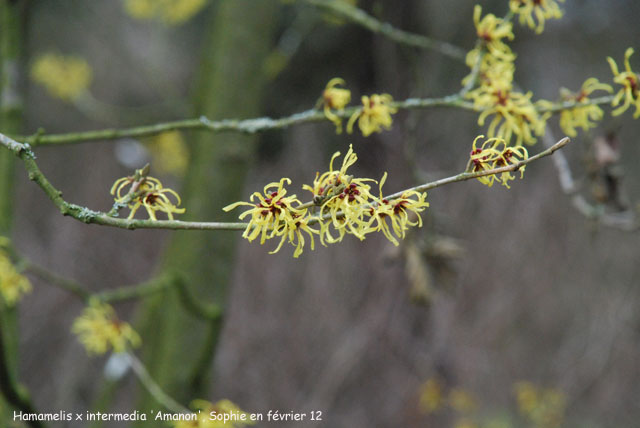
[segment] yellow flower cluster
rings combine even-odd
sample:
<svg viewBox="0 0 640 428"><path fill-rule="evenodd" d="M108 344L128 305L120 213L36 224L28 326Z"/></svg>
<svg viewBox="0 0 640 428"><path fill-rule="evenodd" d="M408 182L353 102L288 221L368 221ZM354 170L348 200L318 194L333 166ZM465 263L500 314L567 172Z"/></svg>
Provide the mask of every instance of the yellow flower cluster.
<svg viewBox="0 0 640 428"><path fill-rule="evenodd" d="M44 86L47 91L51 96L67 101L72 101L76 99L86 92L92 80L92 70L88 63L82 58L74 56L65 56L52 53L48 53L40 56L35 60L31 68L31 78L38 83Z"/></svg>
<svg viewBox="0 0 640 428"><path fill-rule="evenodd" d="M628 48L625 52L625 58L624 60L625 70L620 72L614 60L610 57L607 58L614 76L614 82L623 86L615 96L612 102L612 106L616 107L623 101L623 105L615 109L612 114L615 116L624 113L632 104L636 109L633 116L635 118L640 117L640 86L637 74L631 69L630 62L630 57L634 52L633 48Z"/></svg>
<svg viewBox="0 0 640 428"><path fill-rule="evenodd" d="M169 219L173 220L173 214L181 214L185 212L185 208L178 208L181 202L180 196L173 190L168 188L164 188L158 179L144 175L136 174L136 175L121 178L115 181L111 189L111 194L115 196L115 203L126 203L131 211L127 219L132 219L140 207L144 207L148 214L151 220L157 220L156 212L164 212ZM176 199L176 204L173 203L170 196Z"/></svg>
<svg viewBox="0 0 640 428"><path fill-rule="evenodd" d="M146 145L151 155L154 168L161 174L171 174L178 177L183 176L187 169L189 161L189 151L182 135L179 131L168 131L160 134L150 139Z"/></svg>
<svg viewBox="0 0 640 428"><path fill-rule="evenodd" d="M235 428L250 425L255 425L255 422L250 420L249 414L241 410L239 407L229 400L221 400L215 403L204 400L195 400L190 404L196 418L192 420L172 421L173 428ZM225 414L233 415L233 418L229 417L225 423L224 418ZM211 415L217 416L213 419Z"/></svg>
<svg viewBox="0 0 640 428"><path fill-rule="evenodd" d="M559 6L558 2L564 2L564 0L510 0L510 10L519 16L519 21L521 25L526 25L535 30L539 35L544 29L545 21L549 19L558 19L562 17L563 13Z"/></svg>
<svg viewBox="0 0 640 428"><path fill-rule="evenodd" d="M11 261L8 254L4 251L0 249L0 295L2 299L8 306L12 306L26 293L30 292L32 288L30 281L24 276L19 273ZM7 239L3 237L0 237L0 245L2 245Z"/></svg>
<svg viewBox="0 0 640 428"><path fill-rule="evenodd" d="M204 8L209 0L124 0L125 11L134 18L141 20L152 20L159 21L167 25L178 25L182 24L190 19Z"/></svg>
<svg viewBox="0 0 640 428"><path fill-rule="evenodd" d="M361 96L362 107L356 110L351 116L347 125L347 132L352 134L354 125L357 121L363 136L367 137L373 133L380 133L383 129L390 130L392 123L392 119L391 115L397 113L397 108L393 107L393 98L388 94L374 94L370 96ZM345 86L344 80L340 78L333 78L328 83L325 88L321 99L325 117L335 124L338 135L342 132L342 119L333 110L343 111L351 99L351 91L339 86Z"/></svg>
<svg viewBox="0 0 640 428"><path fill-rule="evenodd" d="M515 56L503 40L513 38L511 24L490 14L480 19L482 9L478 5L474 10L474 21L479 39L483 42L481 46L469 52L467 56L467 64L473 69L478 65L479 86L466 94L467 98L472 99L476 110L481 111L478 121L479 126L484 126L487 119L491 118L487 133L490 138L496 137L504 140L509 144L512 137L516 138L515 146L523 143L534 144L537 137L544 133L546 121L550 114L540 116L534 104L531 100L532 92L521 93L513 89L513 75L515 68L514 64ZM473 74L464 79L462 84L468 84Z"/></svg>
<svg viewBox="0 0 640 428"><path fill-rule="evenodd" d="M522 146L509 147L504 140L497 138L490 138L484 141L479 148L477 142L485 137L481 135L474 140L470 154L470 158L467 170L474 172L486 171L506 166L513 165L528 158L528 151ZM496 180L510 189L509 182L515 178L509 170L496 175L495 174L483 176L477 178L480 182L491 187ZM524 165L520 169L522 179L525 167Z"/></svg>
<svg viewBox="0 0 640 428"><path fill-rule="evenodd" d="M477 407L476 399L467 390L460 388L447 388L439 379L434 377L427 380L420 388L419 405L420 410L426 414L430 414L435 413L447 406L458 413L467 414L473 412Z"/></svg>
<svg viewBox="0 0 640 428"><path fill-rule="evenodd" d="M388 199L383 196L381 188L386 180L386 172L380 184L380 197L371 194L371 187L367 182L376 182L372 179L356 178L347 174L347 169L357 161L357 156L350 147L339 170L334 170L332 165L341 152L336 152L331 158L329 170L321 174L317 173L312 185L303 185L303 189L312 192L313 202L302 204L295 195L287 196L285 184L290 184L290 180L285 178L265 186L263 193L255 192L251 197L249 202L236 202L223 209L227 211L243 205L252 207L240 215L240 219L250 216L250 221L242 236L251 242L259 236L261 245L267 240L276 237L280 237L280 243L272 253L277 252L287 240L296 247L293 257L297 257L302 253L305 242L302 231L311 237L311 249L315 248L313 234L318 234L323 245L340 242L346 234L351 234L363 240L367 234L381 231L393 244L398 245L398 238L404 238L406 230L413 226L423 226L420 214L430 205L426 201L426 194L410 190L396 198ZM319 224L319 229L310 226Z"/></svg>
<svg viewBox="0 0 640 428"><path fill-rule="evenodd" d="M556 428L562 425L566 404L566 399L564 394L560 391L556 389L546 389L540 388L530 382L522 381L524 382L517 382L514 386L519 412L538 428Z"/></svg>
<svg viewBox="0 0 640 428"><path fill-rule="evenodd" d="M576 93L564 88L560 89L561 102L574 102L584 104L562 110L560 114L560 125L562 129L568 136L573 137L577 136L577 128L581 128L585 131L597 125L592 121L598 121L602 119L604 115L603 110L597 105L589 103L589 97L595 90L603 90L611 93L613 90L611 86L607 84L601 83L595 78L589 78L583 84L580 90ZM544 108L550 108L554 104L548 101L542 100L537 103L537 105Z"/></svg>
<svg viewBox="0 0 640 428"><path fill-rule="evenodd" d="M309 235L311 242L311 249L314 250L314 241L313 234L319 234L318 230L309 227L308 209L299 207L303 204L297 199L296 195L286 196L287 191L284 187L285 183L290 184L291 180L287 178L282 178L279 183L270 183L264 187L264 193L254 192L250 198L251 202L237 202L223 208L224 211L229 211L239 206L246 205L252 208L240 214L239 219L251 216L248 226L242 236L250 242L260 236L260 244L264 244L265 240L280 237L280 243L271 254L277 252L287 240L296 247L294 254L296 258L302 253L305 241L303 232Z"/></svg>
<svg viewBox="0 0 640 428"><path fill-rule="evenodd" d="M107 352L111 349L115 352L123 352L133 347L139 346L141 340L139 336L128 323L119 320L112 307L93 298L85 309L82 315L75 320L72 327L72 332L77 335L79 340L83 345L89 354L103 354Z"/></svg>

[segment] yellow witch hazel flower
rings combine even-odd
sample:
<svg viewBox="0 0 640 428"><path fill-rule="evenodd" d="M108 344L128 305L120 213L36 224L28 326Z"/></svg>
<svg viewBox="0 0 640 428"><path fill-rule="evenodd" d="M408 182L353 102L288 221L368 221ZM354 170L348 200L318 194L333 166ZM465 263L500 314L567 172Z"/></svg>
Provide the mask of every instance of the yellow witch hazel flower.
<svg viewBox="0 0 640 428"><path fill-rule="evenodd" d="M30 281L23 275L18 272L6 252L0 249L0 295L5 303L9 306L14 306L20 299L23 295L31 291L32 287ZM8 242L8 238L0 237L0 247L4 242Z"/></svg>
<svg viewBox="0 0 640 428"><path fill-rule="evenodd" d="M250 415L242 410L235 404L229 400L221 400L215 403L204 400L194 400L190 406L194 411L194 419L186 420L180 420L172 422L172 428L236 428L251 425L255 425L255 422L250 420Z"/></svg>
<svg viewBox="0 0 640 428"><path fill-rule="evenodd" d="M392 123L392 119L391 114L397 113L397 108L390 106L394 99L388 94L375 94L370 96L363 96L361 100L363 105L362 109L354 113L350 118L347 125L347 133L353 133L353 124L357 121L362 134L366 137L375 132L380 133L383 129L390 130Z"/></svg>
<svg viewBox="0 0 640 428"><path fill-rule="evenodd" d="M173 220L173 214L181 214L185 212L185 208L178 208L181 202L180 196L173 190L168 188L164 188L159 180L153 177L147 176L148 170L146 167L146 171L139 170L132 176L124 177L115 181L111 189L111 194L115 196L114 201L121 204L126 203L130 210L128 219L132 219L140 207L144 207L151 220L157 220L156 212L164 212L170 220ZM175 198L176 203L172 202L171 197Z"/></svg>
<svg viewBox="0 0 640 428"><path fill-rule="evenodd" d="M152 20L159 21L167 25L179 25L184 23L190 19L203 9L209 0L124 0L125 11L133 18L141 20Z"/></svg>
<svg viewBox="0 0 640 428"><path fill-rule="evenodd" d="M492 82L491 85L481 87L467 94L474 101L474 108L481 111L478 120L478 125L483 126L488 117L493 116L488 128L488 136L504 139L507 143L511 140L512 136L516 137L515 146L523 143L532 144L536 142L536 136L544 135L546 122L551 113L544 113L541 117L531 99L533 93L529 92L525 94L511 90L511 82Z"/></svg>
<svg viewBox="0 0 640 428"><path fill-rule="evenodd" d="M75 100L86 92L92 80L92 70L88 63L81 57L73 56L65 56L53 53L48 53L40 56L35 60L31 68L31 78L38 83L44 86L48 93L52 96L68 102Z"/></svg>
<svg viewBox="0 0 640 428"><path fill-rule="evenodd" d="M613 90L611 86L607 84L601 83L595 78L589 78L583 84L580 90L576 93L564 88L560 88L560 93L562 102L570 102L583 103L586 105L578 105L574 107L562 110L560 114L560 125L562 129L568 136L573 137L577 136L577 128L581 128L585 131L596 126L594 121L598 121L602 119L604 115L603 111L598 105L592 104L588 104L590 94L597 90L603 90L611 93ZM535 103L542 108L550 108L554 104L544 100Z"/></svg>
<svg viewBox="0 0 640 428"><path fill-rule="evenodd" d="M340 152L335 152L330 161L330 170L321 175L317 173L312 186L303 185L303 189L311 191L315 203L321 205L320 214L330 216L331 223L323 223L321 227L321 241L324 245L324 239L331 243L340 241L346 232L353 234L362 240L367 223L365 216L368 211L368 204L373 198L370 192L370 186L365 183L376 180L356 178L347 174L347 169L357 161L357 156L350 145L349 149L344 158L341 169L333 171L333 161L340 156ZM339 238L333 238L329 229L330 224L339 232Z"/></svg>
<svg viewBox="0 0 640 428"><path fill-rule="evenodd" d="M479 148L477 142L485 137L481 135L474 140L470 154L470 158L467 170L474 172L488 171L493 169L516 164L522 160L528 159L528 151L522 146L508 147L504 139L496 138L490 138L484 141ZM491 187L496 180L509 189L509 181L515 178L509 170L496 175L490 175L482 176L477 178L481 183ZM525 166L520 167L521 179L523 176Z"/></svg>
<svg viewBox="0 0 640 428"><path fill-rule="evenodd" d="M495 57L505 59L512 59L514 56L509 46L504 43L503 39L513 40L514 36L512 29L512 24L492 14L488 14L481 18L482 9L480 5L475 5L473 18L477 33L478 38L482 40L485 44L489 54Z"/></svg>
<svg viewBox="0 0 640 428"><path fill-rule="evenodd" d="M543 33L545 21L549 19L559 19L564 15L557 2L564 2L564 0L510 0L509 6L511 11L519 16L519 21L521 25L526 25L530 28L535 30L537 34Z"/></svg>
<svg viewBox="0 0 640 428"><path fill-rule="evenodd" d="M278 183L274 182L265 186L263 194L255 191L250 198L250 202L237 202L222 208L227 212L240 206L246 205L252 208L239 215L240 220L251 215L249 223L242 236L250 242L259 237L261 245L267 240L276 237L281 238L279 245L271 254L278 252L287 240L296 247L294 254L295 259L303 252L305 241L304 232L311 238L311 250L315 249L313 234L318 234L317 230L310 227L308 223L307 208L297 208L302 204L295 195L287 196L287 191L284 187L285 183L290 184L291 180L283 177Z"/></svg>
<svg viewBox="0 0 640 428"><path fill-rule="evenodd" d="M141 340L139 336L128 323L119 320L114 310L111 306L96 299L91 299L83 314L74 321L72 328L72 332L77 335L79 340L83 345L89 354L95 354L100 355L112 350L117 353L126 351L131 348L139 346Z"/></svg>
<svg viewBox="0 0 640 428"><path fill-rule="evenodd" d="M630 62L630 57L634 52L633 48L628 48L625 52L625 58L624 60L625 70L620 72L614 60L610 57L607 58L614 76L614 82L623 86L615 96L612 102L613 108L623 102L622 106L615 109L612 113L615 116L619 115L626 111L631 105L635 106L636 110L633 115L634 119L640 117L640 86L637 74L631 69Z"/></svg>
<svg viewBox="0 0 640 428"><path fill-rule="evenodd" d="M426 199L427 193L410 190L404 192L398 197L390 200L384 197L382 193L382 187L386 181L387 177L386 171L380 181L380 197L375 206L370 209L370 219L365 230L368 232L378 231L382 231L386 238L395 245L399 245L397 238L404 239L405 233L409 227L417 226L422 228L422 220L420 213L430 206ZM387 222L387 218L391 223L391 229ZM395 238L391 232L395 233Z"/></svg>
<svg viewBox="0 0 640 428"><path fill-rule="evenodd" d="M507 87L511 90L515 68L514 60L516 56L510 57L498 57L485 53L481 59L478 72L478 77L482 88L493 86L502 87ZM476 65L478 58L482 51L478 48L470 50L466 57L466 63L469 68L473 69ZM474 74L470 74L463 79L462 84L467 85ZM471 95L467 94L467 97L472 98L474 93L479 89L470 92Z"/></svg>
<svg viewBox="0 0 640 428"><path fill-rule="evenodd" d="M328 83L323 92L322 99L325 117L335 124L336 128L336 131L339 135L342 131L342 119L333 112L333 110L342 111L351 99L351 93L348 89L337 87L345 85L345 81L340 78L333 78Z"/></svg>

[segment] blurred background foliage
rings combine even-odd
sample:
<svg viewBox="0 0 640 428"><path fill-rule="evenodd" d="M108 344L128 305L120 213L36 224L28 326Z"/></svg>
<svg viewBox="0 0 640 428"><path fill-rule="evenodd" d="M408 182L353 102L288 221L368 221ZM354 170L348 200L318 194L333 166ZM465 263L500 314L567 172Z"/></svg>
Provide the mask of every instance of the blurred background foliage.
<svg viewBox="0 0 640 428"><path fill-rule="evenodd" d="M159 273L178 273L201 300L225 304L224 322L201 321L184 312L174 291L116 307L123 318L133 320L143 340L141 355L155 379L184 405L195 398L228 398L250 413L270 410L324 411L318 426L337 427L560 427L635 427L640 419L640 272L637 234L602 227L579 215L559 187L555 169L549 160L532 165L511 190L467 182L431 191L426 224L396 249L381 236L308 251L295 261L286 250L269 256L267 248L245 242L234 232L127 231L86 225L62 216L17 166L15 173L12 239L19 251L38 263L97 291L145 281ZM21 87L25 94L20 126L4 119L2 132L61 132L136 125L204 115L212 119L284 116L313 107L328 80L340 75L356 95L384 91L399 99L457 93L467 68L437 53L404 47L305 5L271 0L185 0L180 10L169 10L168 1L73 0L13 2L24 8ZM448 109L398 112L391 131L369 137L336 135L332 123L310 124L253 136L185 131L137 141L112 141L36 149L42 169L68 200L105 211L112 205L109 189L114 180L151 160L153 173L184 196L188 220L234 219L220 208L285 175L297 182L311 182L314 171L323 171L332 153L353 144L360 157L357 172L374 178L389 170L388 192L463 170L472 139L480 133L473 113ZM71 296L34 278L34 290L19 307L19 375L39 411L103 409L126 411L158 408L130 376L111 381L104 373L106 358L88 358L69 330L83 306ZM543 35L515 26L516 80L536 98L556 99L560 86L577 89L586 78L611 79L606 56L621 60L624 50L640 41L637 1L569 0L562 20L548 22ZM476 38L471 18L475 1L359 0L358 6L394 26L472 49ZM602 135L615 135L620 156L621 189L627 202L640 200L638 124L627 113L577 137L564 152L593 199L599 196L589 182L595 142ZM44 83L63 58L74 58L81 85L52 96ZM500 16L507 12L507 1L482 1L483 10Z"/></svg>

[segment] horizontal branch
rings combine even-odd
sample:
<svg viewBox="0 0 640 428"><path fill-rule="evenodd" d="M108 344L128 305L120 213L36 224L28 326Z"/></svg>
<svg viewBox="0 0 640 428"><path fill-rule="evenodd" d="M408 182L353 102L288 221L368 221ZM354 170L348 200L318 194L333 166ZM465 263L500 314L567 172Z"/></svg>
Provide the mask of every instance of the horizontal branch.
<svg viewBox="0 0 640 428"><path fill-rule="evenodd" d="M123 219L110 216L102 212L97 212L81 206L69 203L62 198L62 192L56 189L48 180L40 170L28 145L16 142L7 137L0 134L0 144L11 150L22 159L30 179L40 186L41 188L59 209L63 215L68 216L88 224L96 224L133 230L142 228L151 229L194 230L245 230L249 223L237 222L191 222L176 220L149 220ZM516 171L527 164L549 155L563 147L569 142L569 138L564 138L549 148L538 154L514 164L494 169L476 172L466 172L450 177L427 183L389 195L388 199L400 198L404 192L415 190L421 192L455 182L464 181L480 177L512 171Z"/></svg>
<svg viewBox="0 0 640 428"><path fill-rule="evenodd" d="M203 130L217 133L226 131L252 134L265 131L283 129L299 124L328 121L323 112L313 109L276 119L266 117L240 120L230 119L215 121L209 119L204 116L198 119L189 119L128 128L116 129L115 128L82 132L45 135L42 131L30 136L19 136L13 137L14 140L34 146L68 144L117 139L124 138L138 138L147 137L174 130ZM465 100L459 93L439 98L412 98L391 103L392 106L398 109L411 109L441 107L455 107L470 110L474 110L473 104ZM340 111L335 111L336 116L347 118L362 108L358 106L353 106Z"/></svg>
<svg viewBox="0 0 640 428"><path fill-rule="evenodd" d="M345 19L353 23L361 26L374 33L380 34L397 43L412 47L423 49L432 50L458 61L465 62L466 50L447 42L436 40L426 36L409 32L395 28L391 24L380 21L358 8L344 1L330 0L302 0L308 4L314 6L337 17Z"/></svg>

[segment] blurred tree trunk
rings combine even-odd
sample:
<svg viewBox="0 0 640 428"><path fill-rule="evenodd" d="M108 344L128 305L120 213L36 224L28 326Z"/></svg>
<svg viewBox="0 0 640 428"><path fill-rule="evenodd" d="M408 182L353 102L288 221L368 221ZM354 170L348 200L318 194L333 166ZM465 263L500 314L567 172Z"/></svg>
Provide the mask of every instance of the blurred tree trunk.
<svg viewBox="0 0 640 428"><path fill-rule="evenodd" d="M263 69L263 64L273 45L277 2L270 0L223 0L216 5L208 31L199 78L195 90L196 113L215 119L229 117L245 118L259 115L266 78ZM179 305L179 297L175 291L170 291L148 303L144 309L141 330L145 343L144 360L154 378L176 398L185 403L200 396L206 399L206 386L210 382L209 373L221 325L220 321L203 321L191 316ZM256 137L246 135L201 133L193 136L191 162L182 193L187 213L183 218L205 220L234 220L235 216L223 213L221 207L241 199L245 178L254 150ZM166 252L162 270L180 275L192 294L202 301L217 303L224 307L227 285L234 266L234 250L239 234L232 232L187 232L174 233ZM150 396L145 396L140 410L159 408Z"/></svg>
<svg viewBox="0 0 640 428"><path fill-rule="evenodd" d="M0 0L0 132L7 134L15 134L21 131L22 104L19 80L21 63L22 34L24 26L25 7L23 1ZM0 300L0 388L2 393L0 397L0 408L6 408L5 402L12 404L7 408L27 411L31 410L27 393L18 387L18 330L16 309L7 307ZM0 153L0 235L10 236L13 212L13 197L15 156L7 150L2 149ZM0 413L0 426L9 426L13 414L9 410L6 414ZM31 426L40 426L37 422Z"/></svg>

